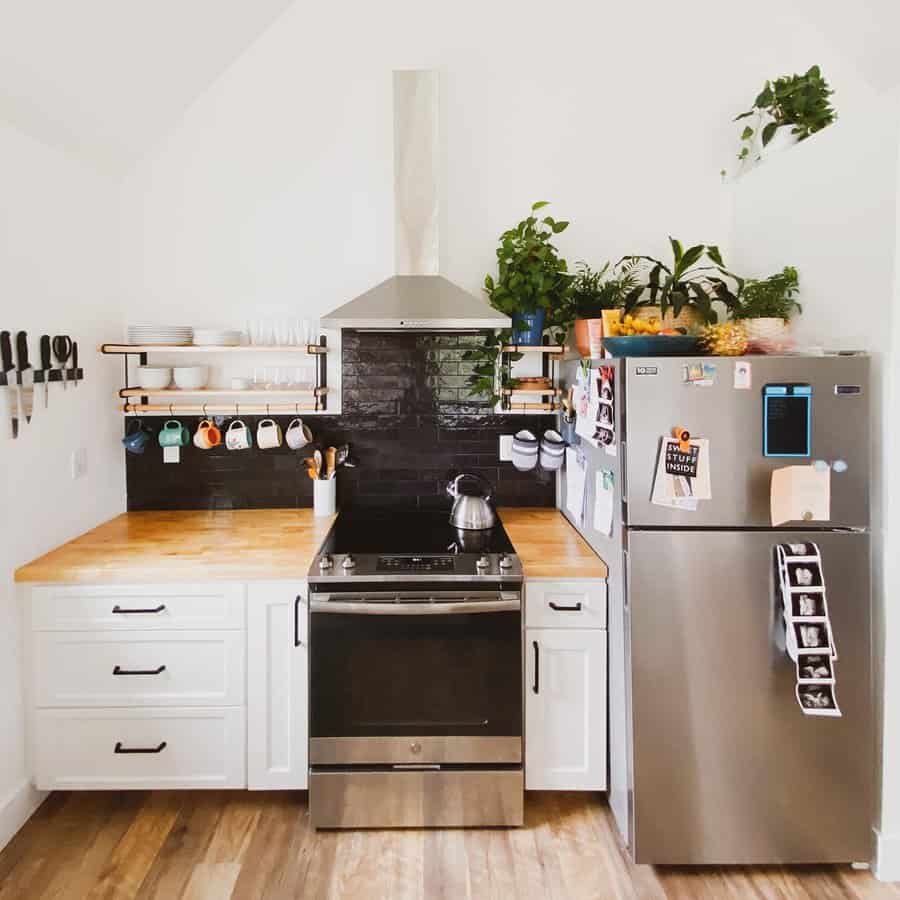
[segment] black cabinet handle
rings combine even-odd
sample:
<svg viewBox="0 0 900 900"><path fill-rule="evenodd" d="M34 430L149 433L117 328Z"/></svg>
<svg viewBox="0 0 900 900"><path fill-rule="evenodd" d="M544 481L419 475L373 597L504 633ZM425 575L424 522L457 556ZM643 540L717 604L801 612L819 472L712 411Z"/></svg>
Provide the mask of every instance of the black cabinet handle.
<svg viewBox="0 0 900 900"><path fill-rule="evenodd" d="M166 604L161 604L154 608L130 609L121 608L118 604L112 608L112 613L117 614L154 614L162 612L166 609Z"/></svg>
<svg viewBox="0 0 900 900"><path fill-rule="evenodd" d="M149 670L130 670L122 669L120 666L116 665L113 670L112 674L117 676L120 675L158 675L166 670L166 665L161 665L155 669Z"/></svg>
<svg viewBox="0 0 900 900"><path fill-rule="evenodd" d="M539 692L539 647L537 641L533 641L534 659L534 673L533 692L538 695Z"/></svg>
<svg viewBox="0 0 900 900"><path fill-rule="evenodd" d="M114 749L114 753L119 754L157 754L163 751L167 747L167 742L163 741L156 748L125 748L121 742L117 742Z"/></svg>
<svg viewBox="0 0 900 900"><path fill-rule="evenodd" d="M582 611L582 602L577 602L576 604L569 606L561 606L556 604L552 601L550 601L549 606L552 610L557 611Z"/></svg>
<svg viewBox="0 0 900 900"><path fill-rule="evenodd" d="M295 600L294 609L294 648L301 646L302 643L299 636L299 609L302 599L302 595L297 595Z"/></svg>

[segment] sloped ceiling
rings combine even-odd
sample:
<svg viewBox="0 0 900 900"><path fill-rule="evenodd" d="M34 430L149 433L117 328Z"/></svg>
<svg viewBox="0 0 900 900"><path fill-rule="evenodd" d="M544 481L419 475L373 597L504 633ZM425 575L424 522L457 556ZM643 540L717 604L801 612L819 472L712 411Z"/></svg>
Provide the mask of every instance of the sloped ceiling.
<svg viewBox="0 0 900 900"><path fill-rule="evenodd" d="M0 117L45 142L79 155L104 168L122 170L153 147L176 123L186 107L289 5L292 0L0 0Z"/></svg>
<svg viewBox="0 0 900 900"><path fill-rule="evenodd" d="M74 153L112 171L123 171L154 148L175 126L185 110L294 0L0 0L0 117L45 142ZM794 8L856 69L877 93L900 86L900 2L893 0L794 0ZM745 8L742 15L765 15L765 4L784 0L759 0L758 5ZM740 16L734 22L733 40L740 40ZM314 31L315 5L309 7Z"/></svg>

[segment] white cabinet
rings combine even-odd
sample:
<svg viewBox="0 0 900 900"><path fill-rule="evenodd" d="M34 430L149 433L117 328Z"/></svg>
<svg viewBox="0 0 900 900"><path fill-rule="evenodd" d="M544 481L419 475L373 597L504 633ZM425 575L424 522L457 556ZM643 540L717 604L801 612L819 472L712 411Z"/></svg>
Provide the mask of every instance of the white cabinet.
<svg viewBox="0 0 900 900"><path fill-rule="evenodd" d="M606 712L607 680L607 656L606 631L599 629L571 629L527 628L525 633L526 685L526 755L525 774L526 790L603 790L607 787Z"/></svg>
<svg viewBox="0 0 900 900"><path fill-rule="evenodd" d="M247 703L248 725L248 786L252 789L306 789L308 777L308 711L307 587L305 582L250 583L248 590L248 694Z"/></svg>
<svg viewBox="0 0 900 900"><path fill-rule="evenodd" d="M568 581L532 581L526 583L526 622L529 627L568 628L607 628L607 594L605 582L596 580Z"/></svg>

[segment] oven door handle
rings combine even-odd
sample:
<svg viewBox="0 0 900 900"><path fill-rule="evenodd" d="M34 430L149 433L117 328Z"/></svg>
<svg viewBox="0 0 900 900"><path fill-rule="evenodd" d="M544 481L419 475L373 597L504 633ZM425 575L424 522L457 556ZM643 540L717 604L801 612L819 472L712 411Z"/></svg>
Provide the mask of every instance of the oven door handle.
<svg viewBox="0 0 900 900"><path fill-rule="evenodd" d="M310 599L310 609L311 613L327 613L373 615L440 615L520 611L522 605L518 599L502 599L494 601L424 602L361 602L315 599Z"/></svg>

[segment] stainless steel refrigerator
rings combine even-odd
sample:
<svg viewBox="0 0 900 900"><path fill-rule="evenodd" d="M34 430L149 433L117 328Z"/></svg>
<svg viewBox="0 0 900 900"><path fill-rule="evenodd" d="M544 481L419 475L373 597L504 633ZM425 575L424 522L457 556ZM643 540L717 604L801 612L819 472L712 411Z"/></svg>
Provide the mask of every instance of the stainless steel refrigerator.
<svg viewBox="0 0 900 900"><path fill-rule="evenodd" d="M697 358L610 359L614 372L614 452L580 441L587 472L583 515L567 510L566 476L560 478L560 507L610 566L609 651L610 803L634 859L640 863L702 864L864 861L870 859L875 767L872 696L869 503L870 447L869 359L863 355L707 358L709 377L695 383ZM795 696L796 667L786 652L773 549L781 542L813 541L820 549L837 657L835 664L840 717L805 716ZM708 441L711 499L698 500L694 511L659 506L650 501L661 442L677 425ZM770 483L773 469L823 460L830 466L830 518L822 521L790 521L773 530L770 519ZM612 535L594 529L595 472L613 472L615 493ZM765 401L772 396L806 398L801 402ZM566 368L566 378L574 379L575 364Z"/></svg>

